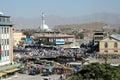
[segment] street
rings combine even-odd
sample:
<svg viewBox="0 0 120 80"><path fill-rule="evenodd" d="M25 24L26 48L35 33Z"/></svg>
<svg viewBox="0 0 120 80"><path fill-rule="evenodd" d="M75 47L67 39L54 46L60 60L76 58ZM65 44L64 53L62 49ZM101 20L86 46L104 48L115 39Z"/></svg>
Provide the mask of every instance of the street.
<svg viewBox="0 0 120 80"><path fill-rule="evenodd" d="M2 80L44 80L44 78L48 78L49 76L50 80L58 80L60 77L60 75L56 75L55 73L55 75L45 76L41 76L41 74L37 75L33 75L21 74L17 73L17 74L9 78L5 79Z"/></svg>

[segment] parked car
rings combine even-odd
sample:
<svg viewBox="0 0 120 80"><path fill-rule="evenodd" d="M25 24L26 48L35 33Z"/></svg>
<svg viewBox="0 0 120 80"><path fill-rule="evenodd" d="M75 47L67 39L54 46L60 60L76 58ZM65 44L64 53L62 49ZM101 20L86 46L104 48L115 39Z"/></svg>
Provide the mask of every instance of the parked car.
<svg viewBox="0 0 120 80"><path fill-rule="evenodd" d="M17 72L24 74L29 74L29 72L27 68L23 68Z"/></svg>
<svg viewBox="0 0 120 80"><path fill-rule="evenodd" d="M44 77L43 80L50 80L50 77Z"/></svg>
<svg viewBox="0 0 120 80"><path fill-rule="evenodd" d="M41 62L36 62L35 64L39 65L43 65L43 63Z"/></svg>
<svg viewBox="0 0 120 80"><path fill-rule="evenodd" d="M41 70L37 69L34 68L30 70L29 75L35 75L40 73L40 71Z"/></svg>
<svg viewBox="0 0 120 80"><path fill-rule="evenodd" d="M46 70L43 70L43 74L41 75L46 76L53 74L48 70L48 69L44 69Z"/></svg>

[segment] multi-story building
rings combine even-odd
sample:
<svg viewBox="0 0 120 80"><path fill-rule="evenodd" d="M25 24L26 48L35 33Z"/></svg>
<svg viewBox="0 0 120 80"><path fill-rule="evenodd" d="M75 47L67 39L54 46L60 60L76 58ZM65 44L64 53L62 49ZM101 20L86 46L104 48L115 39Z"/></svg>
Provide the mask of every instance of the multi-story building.
<svg viewBox="0 0 120 80"><path fill-rule="evenodd" d="M10 16L6 16L2 13L0 11L0 80L4 77L2 76L7 76L8 78L9 73L13 73L17 70L19 70L19 67L22 65L19 63L14 63L13 60L13 34L12 27L13 25L10 19Z"/></svg>
<svg viewBox="0 0 120 80"><path fill-rule="evenodd" d="M94 31L93 36L94 45L95 51L99 52L99 45L100 41L104 39L104 37L108 34L104 34L106 33L104 32L100 30L101 31Z"/></svg>
<svg viewBox="0 0 120 80"><path fill-rule="evenodd" d="M100 41L104 39L104 38L107 34L105 32L101 31L94 31L94 32L93 36L94 44L99 44Z"/></svg>
<svg viewBox="0 0 120 80"><path fill-rule="evenodd" d="M12 45L13 47L12 42L13 44L12 31L12 25L13 27L11 20L10 21L10 16L5 16L5 15L1 13L0 16L0 50L1 48L0 55L0 66L7 64L9 64L13 62L13 50Z"/></svg>
<svg viewBox="0 0 120 80"><path fill-rule="evenodd" d="M99 50L100 50L99 53L102 54L120 54L120 34L113 34L100 41Z"/></svg>
<svg viewBox="0 0 120 80"><path fill-rule="evenodd" d="M26 38L26 35L22 35L24 34L19 30L15 30L14 28L13 33L13 46L15 46L19 44L21 44L19 43L23 41L21 40Z"/></svg>

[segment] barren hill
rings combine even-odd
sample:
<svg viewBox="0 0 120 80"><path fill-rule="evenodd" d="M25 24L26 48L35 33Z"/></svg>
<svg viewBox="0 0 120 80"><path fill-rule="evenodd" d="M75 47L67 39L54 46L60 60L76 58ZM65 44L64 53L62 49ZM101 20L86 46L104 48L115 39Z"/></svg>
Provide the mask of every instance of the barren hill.
<svg viewBox="0 0 120 80"><path fill-rule="evenodd" d="M77 26L80 24L82 24L79 26L84 26L82 27L89 25L90 25L96 28L96 24L101 25L101 23L99 24L100 23L91 24L91 22L100 22L104 22L104 23L102 23L104 25L105 22L106 23L112 25L113 28L119 28L120 26L120 14L106 13L95 13L97 14L93 14L81 16L65 17L52 15L48 15L45 17L46 23L50 28L52 28L57 25L64 25L71 24L69 25L73 24ZM37 28L41 26L41 16L38 17L28 18L15 18L13 19L14 27L19 29L22 28L32 28L36 29L34 28L39 29ZM99 27L98 25L97 29ZM115 24L113 25L111 24ZM83 24L84 23L86 24Z"/></svg>
<svg viewBox="0 0 120 80"><path fill-rule="evenodd" d="M58 29L62 29L60 30L69 29L82 29L91 30L95 30L102 29L104 26L108 26L107 25L106 23L96 22L91 22L91 23L77 24L63 25L59 25L53 28Z"/></svg>

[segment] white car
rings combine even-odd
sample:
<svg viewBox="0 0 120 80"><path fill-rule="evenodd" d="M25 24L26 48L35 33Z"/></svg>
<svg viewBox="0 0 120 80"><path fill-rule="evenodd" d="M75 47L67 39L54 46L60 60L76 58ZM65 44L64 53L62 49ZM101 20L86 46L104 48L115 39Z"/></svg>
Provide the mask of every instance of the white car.
<svg viewBox="0 0 120 80"><path fill-rule="evenodd" d="M49 77L43 77L43 80L51 80L51 78Z"/></svg>

